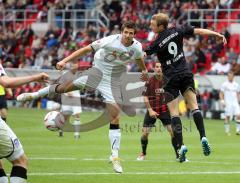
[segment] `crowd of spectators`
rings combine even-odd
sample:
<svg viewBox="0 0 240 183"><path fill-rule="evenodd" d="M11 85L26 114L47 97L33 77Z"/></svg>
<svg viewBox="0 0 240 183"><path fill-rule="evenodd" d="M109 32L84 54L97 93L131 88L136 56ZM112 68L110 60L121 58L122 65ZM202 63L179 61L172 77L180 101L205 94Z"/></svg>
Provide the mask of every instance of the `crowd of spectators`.
<svg viewBox="0 0 240 183"><path fill-rule="evenodd" d="M110 24L109 28L101 28L99 31L94 24L88 24L87 27L83 27L73 30L70 22L66 21L63 28L61 18L63 18L61 13L56 15L56 26L49 27L44 36L40 37L35 34L30 25L24 26L20 24L16 29L11 22L7 23L4 27L0 24L0 58L2 63L5 67L22 68L47 69L54 69L56 62L71 54L74 50L78 49L103 36L119 33L120 29L121 23L127 20L132 20L136 22L138 27L136 38L142 43L144 48L147 47L149 42L154 38L154 34L150 31L149 26L151 15L160 11L171 14L170 26L175 26L179 24L187 24L187 9L207 9L226 8L226 1L221 4L219 1L214 0L192 1L167 1L164 3L154 0L138 0L126 1L106 0L102 1L78 0L73 1L69 0L51 0L47 1L43 0L22 0L18 1L10 0L0 2L0 9L23 9L27 11L29 9L34 9L38 10L36 21L47 19L47 11L52 8L58 10L85 9L91 4L95 4L97 9L101 9L110 20ZM193 37L185 41L184 48L185 54L190 67L194 73L201 72L199 73L224 74L232 69L236 74L240 74L240 57L238 52L233 48L229 47L224 48L213 38L208 39ZM90 67L93 55L89 54L88 56L81 58L80 67L83 69ZM155 57L146 58L147 69L152 70ZM131 72L139 71L135 63L130 63L127 69ZM225 26L220 31L230 40L231 36ZM192 12L190 17L196 19L200 16L198 12ZM66 11L64 18L71 18L71 14ZM214 29L210 23L203 26L210 29ZM192 22L191 24L198 27L200 26L198 22ZM24 17L20 11L16 18ZM82 18L81 12L77 17ZM205 16L212 16L210 14ZM233 5L236 7L236 3Z"/></svg>
<svg viewBox="0 0 240 183"><path fill-rule="evenodd" d="M20 23L16 29L10 21L4 26L0 24L0 61L6 68L22 68L45 69L55 69L56 62L71 54L75 50L87 45L98 38L112 34L120 33L120 29L121 23L127 20L132 20L136 22L138 29L136 37L143 45L145 49L153 38L154 40L154 34L150 31L149 27L151 15L158 12L168 13L170 16L170 26L177 26L187 23L187 9L219 9L227 7L228 0L200 0L196 1L182 0L165 0L164 2L156 0L126 0L122 1L116 0L24 0L0 0L0 10L12 9L37 10L36 21L47 21L48 11L51 9L61 10L82 9L86 9L93 6L103 11L105 15L109 18L110 24L108 28L100 28L99 30L95 24L90 23L85 27L79 26L76 30L72 27L70 21L62 22L63 14L57 14L55 18L57 25L49 27L48 31L41 37L36 34L32 29L30 23L26 26ZM240 75L240 56L239 51L229 45L224 48L214 37L206 38L192 37L184 41L184 50L187 61L190 67L194 73L225 74L230 70L234 70L235 74ZM85 69L91 66L93 58L92 53L80 59L79 66L80 69ZM226 27L224 26L217 29L226 36L227 40L230 41L231 35ZM148 70L152 70L155 57L150 57L145 60ZM139 71L135 63L128 64L128 71L133 72ZM199 12L193 11L190 16L196 20L200 17ZM214 29L213 24L205 22L204 27L210 29ZM233 2L232 8L240 8L240 3ZM65 12L64 18L71 18L71 14ZM199 22L191 22L193 26L200 27ZM23 15L20 11L15 18L23 18ZM214 14L208 13L205 18L213 18ZM218 18L225 18L223 13L219 13ZM76 18L83 18L83 14L79 13ZM7 16L11 19L11 13ZM0 19L2 18L0 12ZM33 87L34 89L39 87Z"/></svg>

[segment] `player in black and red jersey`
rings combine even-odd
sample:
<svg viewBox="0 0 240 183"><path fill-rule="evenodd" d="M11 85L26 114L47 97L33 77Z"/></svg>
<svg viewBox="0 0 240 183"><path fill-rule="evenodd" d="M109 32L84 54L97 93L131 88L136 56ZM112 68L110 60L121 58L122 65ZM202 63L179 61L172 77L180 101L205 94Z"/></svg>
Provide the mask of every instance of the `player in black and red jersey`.
<svg viewBox="0 0 240 183"><path fill-rule="evenodd" d="M152 127L155 127L155 123L157 119L161 120L162 124L165 126L169 133L171 137L171 141L174 148L174 150L176 154L176 158L178 158L178 153L177 151L179 147L173 133L171 126L171 119L169 111L166 103L162 102L164 101L166 96L164 95L163 82L163 77L162 72L161 65L158 61L158 63L155 63L154 70L155 74L146 82L145 86L145 90L143 93L144 97L144 101L146 105L147 111L145 115L142 131L141 141L142 153L136 159L140 161L145 159L148 142L148 137Z"/></svg>
<svg viewBox="0 0 240 183"><path fill-rule="evenodd" d="M183 26L179 28L168 28L169 16L163 13L159 13L152 16L151 22L150 26L153 32L157 34L157 37L146 51L145 49L146 55L157 54L158 59L162 66L163 73L166 85L164 86L165 92L169 93L173 96L172 100L168 102L168 107L171 115L172 121L172 127L174 135L177 138L178 144L182 145L180 151L179 149L180 162L183 162L185 159L185 155L187 151L187 147L183 143L182 130L182 126L181 121L179 115L178 102L179 90L187 103L188 107L191 111L195 123L199 132L204 155L208 156L211 152L210 146L206 137L202 114L201 113L198 107L194 85L193 74L189 69L186 62L183 50L183 38L195 35L208 36L214 36L225 44L226 44L226 40L224 36L216 32L210 30L198 28L194 28L190 26Z"/></svg>

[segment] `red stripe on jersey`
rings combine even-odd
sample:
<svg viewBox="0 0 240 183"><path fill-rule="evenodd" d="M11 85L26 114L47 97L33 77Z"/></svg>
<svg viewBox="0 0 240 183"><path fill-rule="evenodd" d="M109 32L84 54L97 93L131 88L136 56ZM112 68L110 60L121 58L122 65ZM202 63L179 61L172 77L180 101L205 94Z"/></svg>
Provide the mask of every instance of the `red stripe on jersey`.
<svg viewBox="0 0 240 183"><path fill-rule="evenodd" d="M150 78L148 82L145 86L146 86L146 90L143 94L144 96L148 96L149 101L150 105L154 111L155 111L159 114L163 113L168 111L167 105L164 103L163 102L164 95L162 87L163 87L163 82L161 80L157 80L155 76L154 76Z"/></svg>

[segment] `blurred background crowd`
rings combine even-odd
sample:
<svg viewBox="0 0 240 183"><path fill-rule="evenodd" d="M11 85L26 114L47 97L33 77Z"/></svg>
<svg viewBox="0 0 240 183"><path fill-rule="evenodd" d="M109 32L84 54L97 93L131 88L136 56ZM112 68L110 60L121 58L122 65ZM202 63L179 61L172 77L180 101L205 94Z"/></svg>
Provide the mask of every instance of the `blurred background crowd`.
<svg viewBox="0 0 240 183"><path fill-rule="evenodd" d="M5 20L0 22L0 61L5 68L50 69L55 69L56 63L72 53L74 51L104 36L119 33L122 22L128 20L132 20L136 22L138 29L136 35L136 39L142 43L145 49L154 38L154 33L150 31L149 25L152 14L159 12L169 13L170 19L170 26L177 26L187 24L187 18L212 20L217 17L219 19L225 19L229 14L220 9L240 9L240 2L237 0L198 0L194 1L184 0L161 0L100 0L0 0L0 20ZM224 34L228 41L227 46L223 48L222 44L217 41L214 37L210 38L201 37L192 37L184 41L184 52L189 66L193 73L206 74L215 74L224 75L231 70L237 75L240 75L240 38L239 34L232 34L227 28L228 22L220 22L215 25L212 21L201 23L197 21L193 21L189 24L196 27L202 27L214 30ZM70 11L77 10L90 10L94 9L101 10L109 20L109 27L98 26L90 21L86 23L83 21L78 23L77 26L73 26L70 19L74 18L81 19L85 16L83 12L78 12L73 15ZM34 22L48 22L49 10L59 10L54 16L55 26L49 26L46 32L40 35L33 30L31 24ZM83 70L91 67L94 55L90 54L79 59L79 68ZM38 84L31 84L14 90L14 97L22 92L35 91L42 87ZM208 99L218 96L210 92L206 91L202 93L202 107L206 108L212 103ZM154 62L156 61L156 57L150 57L145 60L148 70L152 71ZM187 12L191 9L215 9L214 13L211 11L203 15L198 11ZM130 63L128 66L128 72L137 72L138 69L135 63ZM230 19L240 20L240 12L230 12ZM15 21L23 18L25 22L19 21Z"/></svg>

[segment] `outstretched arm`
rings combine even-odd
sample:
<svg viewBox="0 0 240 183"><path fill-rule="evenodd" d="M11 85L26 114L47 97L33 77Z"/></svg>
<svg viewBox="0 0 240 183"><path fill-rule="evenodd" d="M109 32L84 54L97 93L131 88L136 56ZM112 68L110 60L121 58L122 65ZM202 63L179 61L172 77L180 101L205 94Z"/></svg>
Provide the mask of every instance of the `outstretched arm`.
<svg viewBox="0 0 240 183"><path fill-rule="evenodd" d="M225 36L217 32L206 29L198 28L194 28L194 34L197 35L206 36L204 35L211 36L215 36L220 39L223 43L224 45L228 43L227 42Z"/></svg>
<svg viewBox="0 0 240 183"><path fill-rule="evenodd" d="M144 62L144 59L142 58L138 59L136 59L136 62L138 66L141 70L142 71L141 80L146 81L148 80L148 71Z"/></svg>
<svg viewBox="0 0 240 183"><path fill-rule="evenodd" d="M147 69L145 65L144 60L143 58L139 58L141 59L136 59L136 63L141 70L143 71L147 71Z"/></svg>
<svg viewBox="0 0 240 183"><path fill-rule="evenodd" d="M87 46L82 48L74 52L70 55L62 60L63 61L58 62L56 67L58 70L62 70L64 69L67 62L71 61L83 56L92 51L93 51L92 47L89 45Z"/></svg>
<svg viewBox="0 0 240 183"><path fill-rule="evenodd" d="M45 82L49 79L49 76L45 73L42 73L38 74L29 76L17 77L11 77L13 78L6 76L1 76L0 79L0 84L5 88L12 88L25 84L29 83L34 81Z"/></svg>

